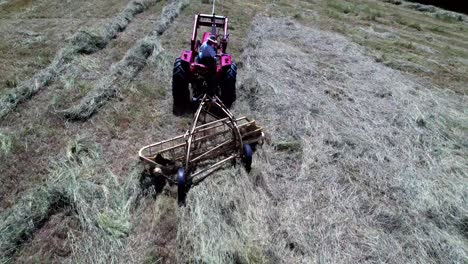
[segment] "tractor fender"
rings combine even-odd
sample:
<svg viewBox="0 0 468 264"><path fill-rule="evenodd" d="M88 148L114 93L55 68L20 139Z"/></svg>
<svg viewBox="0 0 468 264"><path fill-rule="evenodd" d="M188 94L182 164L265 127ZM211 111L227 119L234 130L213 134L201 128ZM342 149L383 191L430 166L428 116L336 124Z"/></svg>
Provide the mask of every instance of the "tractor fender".
<svg viewBox="0 0 468 264"><path fill-rule="evenodd" d="M232 62L232 58L230 54L226 54L222 55L220 59L220 63L222 68L226 66L230 66Z"/></svg>
<svg viewBox="0 0 468 264"><path fill-rule="evenodd" d="M182 61L186 61L187 63L191 63L192 55L193 52L191 51L184 51L182 52L180 57Z"/></svg>

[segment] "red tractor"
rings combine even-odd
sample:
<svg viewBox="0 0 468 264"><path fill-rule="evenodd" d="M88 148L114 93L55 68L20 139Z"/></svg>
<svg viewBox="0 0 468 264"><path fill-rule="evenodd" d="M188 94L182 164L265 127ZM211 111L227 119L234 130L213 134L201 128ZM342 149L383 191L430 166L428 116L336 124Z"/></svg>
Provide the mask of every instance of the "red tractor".
<svg viewBox="0 0 468 264"><path fill-rule="evenodd" d="M232 62L231 55L226 53L229 38L228 29L228 18L223 16L199 14L195 16L190 50L183 51L180 57L175 60L173 72L172 90L173 98L173 114L178 115L193 112L199 103L200 98L207 94L211 96L217 96L228 109L232 105L236 98L236 82L237 68L236 64ZM205 62L201 62L198 57L199 47L211 36L215 36L217 44L215 48L216 55L212 65L207 65ZM211 27L211 32L204 32L201 41L197 39L197 31L200 26L207 27ZM191 88L189 90L189 83Z"/></svg>

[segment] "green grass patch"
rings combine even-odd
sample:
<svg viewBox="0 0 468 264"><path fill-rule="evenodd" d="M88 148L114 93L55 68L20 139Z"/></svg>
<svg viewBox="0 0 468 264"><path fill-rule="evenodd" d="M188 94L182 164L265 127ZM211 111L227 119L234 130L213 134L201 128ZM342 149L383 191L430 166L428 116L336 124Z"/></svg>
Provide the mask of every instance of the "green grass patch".
<svg viewBox="0 0 468 264"><path fill-rule="evenodd" d="M279 151L292 152L301 152L302 150L302 143L299 141L281 141L274 143L274 146L275 150Z"/></svg>
<svg viewBox="0 0 468 264"><path fill-rule="evenodd" d="M328 17L332 19L339 20L343 17L342 14L333 10L326 10L325 13Z"/></svg>
<svg viewBox="0 0 468 264"><path fill-rule="evenodd" d="M454 15L444 12L439 12L435 14L435 18L436 18L442 21L449 23L456 23L463 22L463 17L460 15Z"/></svg>
<svg viewBox="0 0 468 264"><path fill-rule="evenodd" d="M393 43L393 44L404 49L409 50L413 50L413 51L415 50L415 46L412 42L400 41L396 41L394 42Z"/></svg>
<svg viewBox="0 0 468 264"><path fill-rule="evenodd" d="M9 155L12 149L12 136L8 134L4 133L0 131L0 157L5 157Z"/></svg>
<svg viewBox="0 0 468 264"><path fill-rule="evenodd" d="M299 20L303 18L303 15L300 13L298 12L294 14L293 17L294 19L298 19Z"/></svg>
<svg viewBox="0 0 468 264"><path fill-rule="evenodd" d="M34 1L35 0L13 0L9 1L2 6L0 6L0 13L10 14L11 13L22 11L28 7L31 6Z"/></svg>
<svg viewBox="0 0 468 264"><path fill-rule="evenodd" d="M8 78L5 80L5 84L7 88L13 88L17 86L19 82L18 78L15 76L13 77Z"/></svg>
<svg viewBox="0 0 468 264"><path fill-rule="evenodd" d="M92 85L85 81L79 81L77 85L76 86L77 91L78 91L80 96L84 96L92 89Z"/></svg>
<svg viewBox="0 0 468 264"><path fill-rule="evenodd" d="M339 12L339 13L350 14L356 14L355 7L356 7L355 4L349 3L350 2L334 1L328 1L327 4L328 7Z"/></svg>
<svg viewBox="0 0 468 264"><path fill-rule="evenodd" d="M382 12L374 10L369 9L371 8L366 8L367 11L365 13L364 19L372 21L377 21L379 17L380 18L384 16Z"/></svg>
<svg viewBox="0 0 468 264"><path fill-rule="evenodd" d="M157 88L155 84L150 84L146 82L142 81L138 81L134 86L136 90L139 93L143 96L154 96L161 93L163 93L158 90L162 90L159 88Z"/></svg>
<svg viewBox="0 0 468 264"><path fill-rule="evenodd" d="M413 28L419 31L422 31L422 26L420 24L413 22L408 25L410 28Z"/></svg>
<svg viewBox="0 0 468 264"><path fill-rule="evenodd" d="M432 32L441 34L446 32L446 30L439 25L432 25L434 26L430 26L426 28Z"/></svg>
<svg viewBox="0 0 468 264"><path fill-rule="evenodd" d="M0 40L0 55L5 55L11 52L11 48L9 44L5 41L4 40Z"/></svg>
<svg viewBox="0 0 468 264"><path fill-rule="evenodd" d="M443 21L424 14L403 11L399 13L399 9L389 9L376 2L360 2L359 4L339 3L334 1L324 3L322 12L327 15L323 23L325 28L340 33L349 37L355 42L366 48L376 61L396 69L431 78L435 83L459 92L460 86L466 79L461 72L466 71L463 65L451 65L459 59L468 58L468 53L464 48L466 40L461 32L468 30L462 23L455 23L454 17L449 17ZM383 26L391 34L375 36L363 30L353 30L362 27L372 27L375 31ZM435 34L414 34L415 31L425 31ZM437 64L432 63L427 59L437 60ZM351 13L356 15L346 15ZM440 43L450 43L445 45Z"/></svg>
<svg viewBox="0 0 468 264"><path fill-rule="evenodd" d="M399 14L393 14L389 19L394 22L400 25L415 29L419 31L423 30L422 29L421 25L418 23L405 16L403 16Z"/></svg>

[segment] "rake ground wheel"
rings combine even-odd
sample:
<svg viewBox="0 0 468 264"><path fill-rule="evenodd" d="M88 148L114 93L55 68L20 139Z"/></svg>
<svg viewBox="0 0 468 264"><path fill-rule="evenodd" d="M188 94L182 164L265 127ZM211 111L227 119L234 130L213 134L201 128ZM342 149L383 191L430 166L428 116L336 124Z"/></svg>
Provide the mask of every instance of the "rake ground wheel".
<svg viewBox="0 0 468 264"><path fill-rule="evenodd" d="M178 190L177 188L178 199L178 203L180 206L185 205L185 202L187 190L187 176L185 171L184 168L179 168L177 172L177 184Z"/></svg>
<svg viewBox="0 0 468 264"><path fill-rule="evenodd" d="M247 172L250 172L251 170L252 161L253 155L253 150L250 144L243 144L243 151L242 162Z"/></svg>

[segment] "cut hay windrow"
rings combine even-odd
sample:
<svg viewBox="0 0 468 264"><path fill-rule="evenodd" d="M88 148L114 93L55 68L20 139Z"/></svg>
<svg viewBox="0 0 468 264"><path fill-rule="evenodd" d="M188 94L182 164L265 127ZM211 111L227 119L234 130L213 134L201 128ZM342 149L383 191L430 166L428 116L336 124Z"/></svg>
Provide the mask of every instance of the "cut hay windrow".
<svg viewBox="0 0 468 264"><path fill-rule="evenodd" d="M135 165L123 183L119 183L115 175L104 169L99 169L105 163L101 156L98 146L84 139L77 139L68 146L65 154L58 162L54 162L45 185L29 191L12 207L3 212L0 217L0 263L8 262L23 243L29 240L38 229L54 214L67 207L73 209L80 223L81 228L80 239L72 242L73 252L71 257L74 263L107 262L115 257L122 246L121 240L125 238L130 230L131 211L136 207L138 198L140 194L140 178L142 171L141 166Z"/></svg>
<svg viewBox="0 0 468 264"><path fill-rule="evenodd" d="M178 262L228 263L232 262L251 263L465 263L468 258L468 249L466 245L468 218L468 176L466 134L468 127L466 112L467 97L458 95L448 90L429 88L419 80L387 67L366 55L363 49L341 35L304 26L292 20L275 18L257 17L254 21L244 50L243 65L238 74L243 78L234 112L254 117L271 136L272 145L267 144L254 156L251 174L246 174L240 167L218 172L221 177L211 179L191 190L187 197L187 207L182 209L177 230Z"/></svg>
<svg viewBox="0 0 468 264"><path fill-rule="evenodd" d="M12 148L12 135L11 135L0 130L0 160L2 157L6 157L9 155Z"/></svg>
<svg viewBox="0 0 468 264"><path fill-rule="evenodd" d="M28 240L34 232L37 229L53 214L56 209L60 209L59 206L61 200L61 196L59 194L52 192L46 188L40 187L30 191L23 197L12 207L5 211L0 216L0 263L7 263L9 259L18 249L23 242Z"/></svg>
<svg viewBox="0 0 468 264"><path fill-rule="evenodd" d="M150 56L156 57L160 55L163 51L159 38L183 9L188 5L189 0L182 0L178 1L173 1L163 8L160 19L156 25L154 30L144 38L139 40L133 47L129 49L123 59L113 65L108 73L98 81L94 89L87 94L77 105L58 112L69 120L85 120L92 116L99 108L106 104L109 99L116 96L121 86L124 86L134 78L142 68L146 65L147 61Z"/></svg>
<svg viewBox="0 0 468 264"><path fill-rule="evenodd" d="M117 37L118 33L124 31L137 14L141 13L149 7L161 0L135 0L130 2L120 14L113 18L111 22L98 29L90 30L80 30L72 36L68 45L58 51L55 57L49 66L35 74L31 79L24 81L4 95L0 99L0 118L2 118L15 108L18 104L29 99L33 96L40 90L47 86L56 79L65 68L67 63L71 62L73 58L80 54L92 54L104 48L113 39Z"/></svg>

